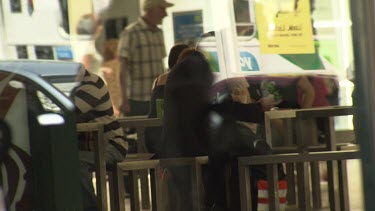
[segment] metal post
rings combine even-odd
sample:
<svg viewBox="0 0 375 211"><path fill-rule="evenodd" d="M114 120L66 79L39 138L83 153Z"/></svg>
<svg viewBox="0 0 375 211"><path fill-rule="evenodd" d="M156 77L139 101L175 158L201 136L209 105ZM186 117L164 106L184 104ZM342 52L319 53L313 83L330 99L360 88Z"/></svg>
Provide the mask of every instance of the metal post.
<svg viewBox="0 0 375 211"><path fill-rule="evenodd" d="M363 0L359 1L350 1L351 10L352 26L353 43L355 70L355 82L354 103L356 110L355 118L358 118L358 125L355 125L356 133L356 137L360 145L363 154L362 161L362 167L364 191L364 197L366 210L375 210L375 201L372 196L374 195L375 191L375 140L375 123L375 95L373 94L375 90L375 84L373 83L375 76L375 62L374 58L375 54L375 2L372 0Z"/></svg>

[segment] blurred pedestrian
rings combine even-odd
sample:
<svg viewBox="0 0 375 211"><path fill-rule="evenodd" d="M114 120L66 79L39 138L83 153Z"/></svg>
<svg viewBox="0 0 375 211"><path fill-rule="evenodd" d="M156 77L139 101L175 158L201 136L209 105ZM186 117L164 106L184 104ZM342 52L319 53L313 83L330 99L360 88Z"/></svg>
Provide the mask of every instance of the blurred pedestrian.
<svg viewBox="0 0 375 211"><path fill-rule="evenodd" d="M120 37L119 49L120 65L120 77L119 77L122 94L122 101L119 110L127 116L147 115L149 111L149 105L153 80L159 75L164 72L163 58L166 56L163 33L159 27L157 26L162 23L163 18L167 16L166 9L174 5L164 0L145 0L143 6L144 15L135 22L128 25L123 31Z"/></svg>
<svg viewBox="0 0 375 211"><path fill-rule="evenodd" d="M119 82L117 76L118 78L119 70L119 63L117 53L118 40L116 39L110 39L105 42L104 47L103 63L102 64L100 70L107 85L110 95L115 117L119 117L120 113L119 109L121 100L121 92Z"/></svg>

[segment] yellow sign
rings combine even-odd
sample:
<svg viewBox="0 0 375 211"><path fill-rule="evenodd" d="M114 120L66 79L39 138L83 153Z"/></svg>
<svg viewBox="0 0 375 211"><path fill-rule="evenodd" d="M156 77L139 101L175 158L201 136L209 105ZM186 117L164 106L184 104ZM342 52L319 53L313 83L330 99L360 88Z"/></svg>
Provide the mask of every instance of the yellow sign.
<svg viewBox="0 0 375 211"><path fill-rule="evenodd" d="M315 53L313 37L312 23L309 0L256 0L256 13L257 25L262 54L304 54Z"/></svg>

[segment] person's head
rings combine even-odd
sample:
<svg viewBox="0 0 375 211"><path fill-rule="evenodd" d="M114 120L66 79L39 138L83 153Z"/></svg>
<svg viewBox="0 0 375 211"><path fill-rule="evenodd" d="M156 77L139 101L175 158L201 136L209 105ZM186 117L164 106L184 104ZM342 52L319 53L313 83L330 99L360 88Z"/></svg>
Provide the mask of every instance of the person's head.
<svg viewBox="0 0 375 211"><path fill-rule="evenodd" d="M206 58L203 53L196 49L192 47L190 47L183 50L178 57L176 65L182 63L181 65L186 69L191 72L191 78L199 79L198 80L200 84L209 85L204 87L208 88L211 86L213 81L213 77L211 69L209 64ZM197 76L200 74L202 76Z"/></svg>
<svg viewBox="0 0 375 211"><path fill-rule="evenodd" d="M227 79L226 84L229 92L234 102L239 102L245 104L251 103L252 101L249 90L249 86L250 86L245 77L237 77L235 78L231 78Z"/></svg>
<svg viewBox="0 0 375 211"><path fill-rule="evenodd" d="M206 57L198 50L194 48L190 47L185 49L179 54L179 55L177 59L177 63L179 63L187 57L190 56L195 55L205 60L206 60Z"/></svg>
<svg viewBox="0 0 375 211"><path fill-rule="evenodd" d="M102 29L102 21L100 17L93 14L86 14L80 17L77 25L76 32L79 35L96 35L100 33Z"/></svg>
<svg viewBox="0 0 375 211"><path fill-rule="evenodd" d="M208 93L213 81L213 75L208 62L204 55L200 52L193 48L187 48L181 52L178 58L177 63L172 69L167 80L167 85L168 89L172 89L181 90L189 90L183 94L179 94L179 97L187 98L192 99L196 102L207 102L209 93ZM182 95L186 95L185 97Z"/></svg>
<svg viewBox="0 0 375 211"><path fill-rule="evenodd" d="M170 50L168 60L168 65L169 69L172 69L175 65L177 62L178 58L182 51L188 48L189 48L189 46L185 44L175 44Z"/></svg>
<svg viewBox="0 0 375 211"><path fill-rule="evenodd" d="M143 9L145 13L144 18L146 19L147 23L153 26L154 26L158 25L162 23L163 18L167 16L166 9L168 7L175 5L164 0L144 0L143 7Z"/></svg>

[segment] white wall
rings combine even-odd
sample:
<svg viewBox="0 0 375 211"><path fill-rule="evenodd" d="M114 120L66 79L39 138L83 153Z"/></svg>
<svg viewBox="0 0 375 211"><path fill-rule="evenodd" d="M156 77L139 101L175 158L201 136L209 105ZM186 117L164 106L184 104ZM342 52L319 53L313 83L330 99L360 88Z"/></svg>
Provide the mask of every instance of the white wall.
<svg viewBox="0 0 375 211"><path fill-rule="evenodd" d="M6 30L5 34L7 41L7 45L23 44L38 45L64 45L69 40L64 40L58 32L59 30L59 26L60 16L58 2L57 0L34 0L34 12L31 14L28 13L26 1L21 1L22 5L22 13L11 13L10 8L10 1L2 0L3 12L3 16L5 19L4 23L7 30Z"/></svg>

